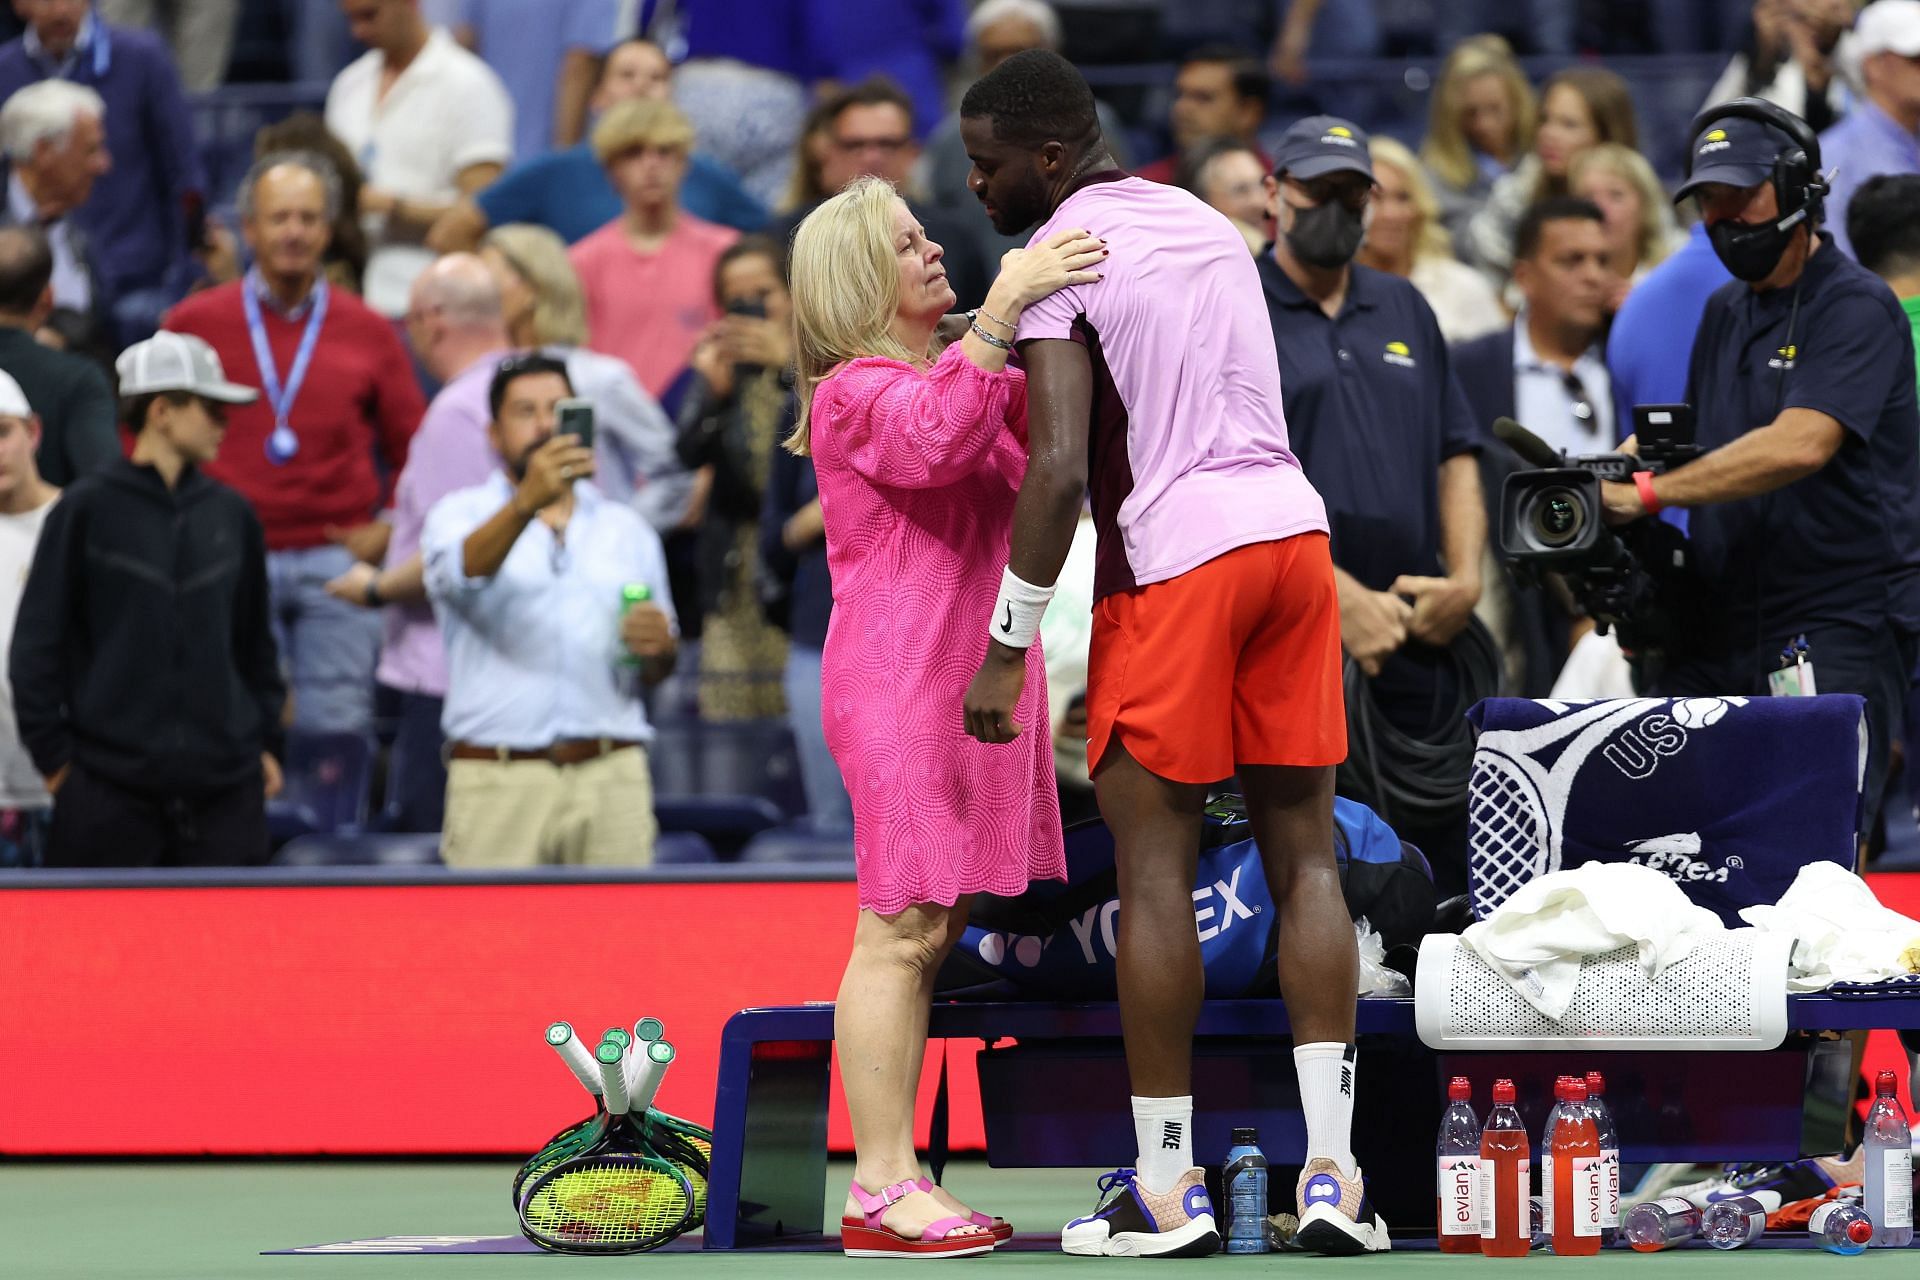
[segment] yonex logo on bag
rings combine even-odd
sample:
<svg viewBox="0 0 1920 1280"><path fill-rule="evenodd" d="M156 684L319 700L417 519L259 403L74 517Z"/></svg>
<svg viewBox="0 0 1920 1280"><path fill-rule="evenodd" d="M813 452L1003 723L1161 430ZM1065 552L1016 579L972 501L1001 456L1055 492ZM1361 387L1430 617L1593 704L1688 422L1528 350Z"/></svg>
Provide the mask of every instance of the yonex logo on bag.
<svg viewBox="0 0 1920 1280"><path fill-rule="evenodd" d="M1238 896L1238 884L1245 864L1234 867L1227 881L1216 880L1211 888L1196 889L1192 895L1195 906L1195 920L1199 941L1206 942L1227 931L1237 919L1252 919L1258 912L1258 907L1250 908ZM1202 905L1203 901L1216 896L1221 900L1217 913L1214 906ZM1206 923L1217 914L1221 914L1221 920L1217 927Z"/></svg>

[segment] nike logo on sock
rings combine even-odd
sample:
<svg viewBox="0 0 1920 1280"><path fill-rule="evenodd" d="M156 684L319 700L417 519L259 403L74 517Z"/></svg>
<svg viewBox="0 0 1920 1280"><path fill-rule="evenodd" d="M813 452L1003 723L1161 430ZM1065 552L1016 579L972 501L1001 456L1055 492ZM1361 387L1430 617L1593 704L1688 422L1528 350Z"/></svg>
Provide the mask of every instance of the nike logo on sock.
<svg viewBox="0 0 1920 1280"><path fill-rule="evenodd" d="M1353 1072L1350 1066L1343 1065L1341 1076L1341 1083L1340 1087L1342 1096L1351 1097L1353 1093Z"/></svg>
<svg viewBox="0 0 1920 1280"><path fill-rule="evenodd" d="M1176 1151L1180 1149L1182 1142L1183 1127L1179 1122L1167 1121L1163 1123L1162 1149Z"/></svg>

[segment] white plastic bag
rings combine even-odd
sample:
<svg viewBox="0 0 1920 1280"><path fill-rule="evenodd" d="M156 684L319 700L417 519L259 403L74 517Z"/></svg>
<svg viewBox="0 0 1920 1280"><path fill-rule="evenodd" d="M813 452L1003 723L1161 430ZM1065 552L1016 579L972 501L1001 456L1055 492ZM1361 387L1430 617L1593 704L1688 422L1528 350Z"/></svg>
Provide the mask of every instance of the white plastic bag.
<svg viewBox="0 0 1920 1280"><path fill-rule="evenodd" d="M1409 997L1412 993L1411 983L1404 975L1386 965L1384 957L1384 944L1380 935L1372 929L1368 920L1363 917L1354 922L1359 954L1359 970L1358 995L1362 997Z"/></svg>

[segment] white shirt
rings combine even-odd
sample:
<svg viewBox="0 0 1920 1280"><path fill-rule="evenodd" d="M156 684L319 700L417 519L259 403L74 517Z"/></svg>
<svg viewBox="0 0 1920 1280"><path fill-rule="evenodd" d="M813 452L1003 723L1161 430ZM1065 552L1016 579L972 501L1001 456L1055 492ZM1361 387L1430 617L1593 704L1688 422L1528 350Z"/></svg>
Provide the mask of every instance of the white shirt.
<svg viewBox="0 0 1920 1280"><path fill-rule="evenodd" d="M441 725L448 741L527 750L543 749L561 740L604 737L645 742L653 738L633 669L620 663L625 651L619 639L623 586L638 583L651 588L652 600L674 618L664 553L658 534L630 508L604 498L590 482L575 482L575 509L560 537L539 518L528 523L493 578L471 578L464 572L464 543L509 501L513 490L505 474L497 471L486 483L447 495L429 511L422 541L427 586L446 651L449 678Z"/></svg>
<svg viewBox="0 0 1920 1280"><path fill-rule="evenodd" d="M1571 371L1585 396L1577 396L1568 383L1568 371L1542 360L1532 347L1525 312L1514 321L1514 367L1516 416L1519 423L1554 448L1573 454L1608 452L1618 443L1609 373L1598 343L1576 359ZM1576 404L1583 401L1591 412L1584 419L1576 415Z"/></svg>
<svg viewBox="0 0 1920 1280"><path fill-rule="evenodd" d="M1434 313L1444 339L1450 344L1464 343L1498 331L1510 322L1493 288L1482 274L1450 257L1426 256L1415 261L1409 279L1426 300Z"/></svg>
<svg viewBox="0 0 1920 1280"><path fill-rule="evenodd" d="M435 28L421 51L396 79L383 101L376 101L385 60L381 51L368 51L341 71L329 90L325 110L326 126L356 155L369 185L403 198L446 204L458 198L457 174L474 164L507 162L512 155L513 108L502 81L479 57L460 47L444 29ZM410 283L435 257L418 239L390 236L384 217L364 220L372 250L365 278L365 300L376 311L393 319L405 314Z"/></svg>
<svg viewBox="0 0 1920 1280"><path fill-rule="evenodd" d="M8 661L12 634L40 532L58 497L34 510L18 514L0 514L0 667ZM0 808L42 808L52 803L40 775L20 741L12 703L11 683L0 679Z"/></svg>
<svg viewBox="0 0 1920 1280"><path fill-rule="evenodd" d="M53 256L52 284L55 305L88 315L93 309L92 281L85 262L75 243L74 225L70 216L63 216L43 224L36 203L25 187L17 172L9 173L7 197L10 215L16 224L27 227L40 226L47 237Z"/></svg>

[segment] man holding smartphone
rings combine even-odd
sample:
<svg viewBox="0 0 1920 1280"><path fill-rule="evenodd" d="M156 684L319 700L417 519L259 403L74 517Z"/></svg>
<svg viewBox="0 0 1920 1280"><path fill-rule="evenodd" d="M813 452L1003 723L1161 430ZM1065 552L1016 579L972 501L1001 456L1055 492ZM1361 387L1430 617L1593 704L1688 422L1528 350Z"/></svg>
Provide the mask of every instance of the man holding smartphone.
<svg viewBox="0 0 1920 1280"><path fill-rule="evenodd" d="M535 353L502 361L489 386L490 441L503 466L484 483L449 495L430 511L422 541L426 583L446 648L449 680L442 721L450 762L441 855L449 865L498 867L564 864L643 865L651 863L656 832L646 751L653 735L640 693L674 669L677 626L658 534L630 509L603 497L595 487L589 404L574 399L564 363ZM625 587L645 587L648 599L622 606ZM575 434L560 431L562 406ZM636 682L628 656L639 660Z"/></svg>

